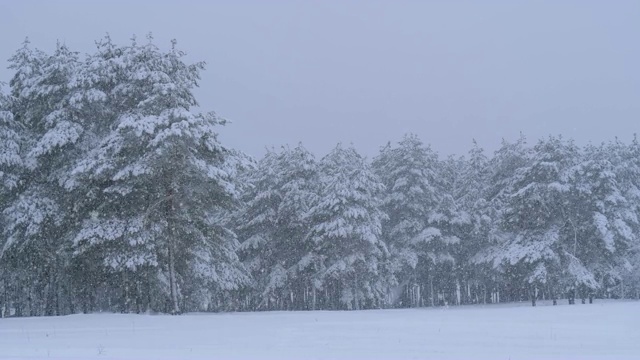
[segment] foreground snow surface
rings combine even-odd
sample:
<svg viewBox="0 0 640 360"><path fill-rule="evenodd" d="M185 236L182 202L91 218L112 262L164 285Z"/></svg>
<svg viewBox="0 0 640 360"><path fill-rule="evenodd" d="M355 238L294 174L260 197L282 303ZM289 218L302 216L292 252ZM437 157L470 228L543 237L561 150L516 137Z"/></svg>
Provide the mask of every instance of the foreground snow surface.
<svg viewBox="0 0 640 360"><path fill-rule="evenodd" d="M551 359L640 359L640 302L599 301L592 305L569 305L528 307L525 303L519 304L341 312L327 311L305 312L271 312L215 314L191 314L179 316L100 314L42 318L0 319L0 359L281 359Z"/></svg>

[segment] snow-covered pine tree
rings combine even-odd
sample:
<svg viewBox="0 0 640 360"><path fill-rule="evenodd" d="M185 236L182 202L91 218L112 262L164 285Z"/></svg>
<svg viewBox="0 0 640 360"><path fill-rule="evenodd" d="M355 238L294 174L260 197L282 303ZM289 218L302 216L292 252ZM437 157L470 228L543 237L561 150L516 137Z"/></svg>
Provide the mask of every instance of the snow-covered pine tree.
<svg viewBox="0 0 640 360"><path fill-rule="evenodd" d="M629 217L640 220L640 141L635 133L633 139L620 158L620 162L616 163L617 173L624 185L621 186L624 197L630 206L630 212ZM640 236L638 236L640 230L634 229L635 238L634 244L630 246L625 256L629 266L624 267L621 289L620 293L629 297L640 299ZM627 293L624 293L624 289L628 289Z"/></svg>
<svg viewBox="0 0 640 360"><path fill-rule="evenodd" d="M16 274L21 274L26 285L23 293L18 295L28 300L20 303L30 315L50 315L70 312L74 305L68 302L69 283L65 273L69 230L72 225L72 200L63 189L62 184L73 160L79 154L76 150L76 144L83 134L82 115L76 104L77 83L75 77L79 64L78 55L59 43L51 56L30 48L27 40L24 45L10 60L10 67L17 72L11 81L12 109L15 119L24 130L26 141L23 147L22 158L26 169L15 198L4 211L6 224L5 233L7 237L2 256L11 259Z"/></svg>
<svg viewBox="0 0 640 360"><path fill-rule="evenodd" d="M570 203L565 212L565 218L573 236L573 248L565 255L570 259L567 271L583 298L587 297L587 292L592 293L599 287L609 288L620 281L625 270L630 265L626 257L629 249L633 248L638 238L637 233L639 226L634 199L633 184L629 182L634 176L633 164L626 157L627 146L616 141L607 145L595 146L590 145L586 147L582 161L573 168L571 174L572 190ZM592 284L596 279L599 284Z"/></svg>
<svg viewBox="0 0 640 360"><path fill-rule="evenodd" d="M381 208L389 217L383 221L382 236L389 249L394 272L400 287L394 291L393 302L400 306L418 306L422 303L421 286L416 269L419 260L419 256L411 241L427 227L427 219L430 208L434 207L437 201L436 196L434 165L436 157L414 134L407 134L397 146L393 147L390 143L381 149L379 155L373 160L372 168L385 186L385 191L381 197Z"/></svg>
<svg viewBox="0 0 640 360"><path fill-rule="evenodd" d="M532 155L532 151L527 145L526 137L521 133L520 136L515 142L511 143L503 139L501 145L488 162L489 169L488 198L494 211L504 208L516 186L515 180L518 178L515 176L530 164Z"/></svg>
<svg viewBox="0 0 640 360"><path fill-rule="evenodd" d="M260 307L284 309L302 309L314 307L306 299L311 298L310 294L313 284L307 255L310 249L309 243L305 237L309 230L308 220L305 216L314 200L317 174L314 157L301 144L294 148L285 147L278 152L268 151L248 180L252 185L244 194L245 205L239 214L239 236L242 242L241 249L248 268L252 270L257 292L255 298L259 302L250 307Z"/></svg>
<svg viewBox="0 0 640 360"><path fill-rule="evenodd" d="M517 175L531 163L531 149L526 146L526 138L521 134L517 141L511 143L503 139L502 144L488 163L489 169L487 189L488 212L491 222L487 237L470 261L472 265L477 267L482 289L481 292L476 292L476 301L483 302L491 301L492 296L488 296L494 288L502 287L502 299L512 301L521 299L521 286L510 281L511 268L503 262L504 246L511 237L501 225L504 218L504 210L516 188Z"/></svg>
<svg viewBox="0 0 640 360"><path fill-rule="evenodd" d="M373 167L387 189L382 196L382 208L389 218L383 222L383 237L389 247L396 275L402 288L394 294L401 295L400 302L402 306L422 306L425 299L430 299L431 304L435 304L435 296L433 288L433 280L437 265L448 262L452 259L448 250L447 240L433 223L438 221L435 211L441 200L437 178L438 163L437 154L422 143L416 135L408 134L394 147L388 146L382 149L379 155L373 162Z"/></svg>
<svg viewBox="0 0 640 360"><path fill-rule="evenodd" d="M566 224L568 220L565 210L570 196L570 188L567 172L578 161L579 151L572 142L568 142L559 137L550 137L536 143L531 164L516 171L513 192L509 196L503 215L503 225L508 237L500 254L503 263L507 265L509 281L519 287L527 286L534 307L542 287L547 286L555 293L565 290L559 286L567 280L562 271L570 260L567 256L570 244ZM585 271L583 264L574 261L569 263Z"/></svg>
<svg viewBox="0 0 640 360"><path fill-rule="evenodd" d="M0 215L9 202L13 201L15 190L19 186L20 173L22 169L22 160L20 152L23 142L21 129L15 121L11 110L10 97L4 94L1 82L0 85ZM13 288L20 285L7 263L8 259L3 256L5 247L5 239L3 235L0 239L0 318L9 314L9 310L12 306L9 294L15 294ZM0 234L4 234L3 230L6 226L4 216L0 216Z"/></svg>
<svg viewBox="0 0 640 360"><path fill-rule="evenodd" d="M450 234L459 238L461 242L453 248L455 261L454 270L451 275L455 276L455 284L448 287L455 293L454 299L456 304L477 302L480 294L484 295L486 290L490 293L493 302L499 301L499 290L494 286L496 282L479 275L482 273L478 267L473 265L470 260L479 250L486 246L491 228L491 212L486 199L487 195L489 170L488 161L483 150L474 140L467 158L451 159L445 164L449 176L443 176L444 180L449 179L445 188L445 193L451 195L450 205L448 226Z"/></svg>
<svg viewBox="0 0 640 360"><path fill-rule="evenodd" d="M187 64L183 61L184 53L178 49L174 40L170 51L164 52L155 47L150 36L147 44L140 45L134 40L129 47L114 48L117 58L100 66L105 103L112 106L111 125L84 161L79 162L74 172L82 181L98 184L105 195L101 206L89 213L75 239L77 253L98 249L106 266L117 276L123 301L123 310L130 311L141 302L147 307L178 313L184 310L203 310L208 308L215 294L236 289L248 283L248 274L235 254L239 244L225 220L227 210L232 206L237 193L230 175L234 171L228 162L234 153L218 142L217 128L225 122L213 113L200 114L192 111L197 104L193 92L205 63ZM146 299L152 294L160 294L162 298Z"/></svg>
<svg viewBox="0 0 640 360"><path fill-rule="evenodd" d="M318 200L309 213L312 228L308 235L314 245L313 252L317 261L314 265L317 272L317 286L324 290L321 308L341 308L356 309L382 306L385 302L389 287L393 280L385 263L388 256L388 250L381 238L381 223L386 216L380 209L379 197L385 187L373 173L364 159L352 147L346 148L339 145L319 162L320 188Z"/></svg>
<svg viewBox="0 0 640 360"><path fill-rule="evenodd" d="M316 162L313 155L300 144L293 149L285 148L277 157L279 177L280 200L277 211L276 231L275 235L279 244L279 250L276 260L286 272L287 284L286 290L283 294L287 308L294 308L298 309L313 308L314 270L312 264L309 260L313 249L312 244L306 236L310 230L309 219L306 215L315 201L318 183ZM268 287L264 290L268 292L273 288Z"/></svg>
<svg viewBox="0 0 640 360"><path fill-rule="evenodd" d="M470 233L472 224L471 214L465 208L461 198L464 192L462 180L462 176L466 164L464 158L456 158L451 156L444 161L438 161L436 165L438 202L435 207L431 209L428 219L429 225L438 231L434 235L429 251L431 260L430 288L431 296L431 305L456 304L461 301L461 284L463 273L463 266L462 262L463 256L461 239Z"/></svg>
<svg viewBox="0 0 640 360"><path fill-rule="evenodd" d="M252 287L253 291L248 294L247 308L253 310L263 307L273 309L277 308L282 300L280 295L286 285L287 280L286 271L278 261L280 246L277 235L278 209L282 197L280 191L282 171L279 167L278 154L273 150L268 150L264 157L258 162L255 169L247 174L245 181L248 185L241 195L242 206L235 215L237 224L237 231L240 243L239 253L247 269L251 272L253 281Z"/></svg>
<svg viewBox="0 0 640 360"><path fill-rule="evenodd" d="M11 98L7 95L3 93L2 84L0 82L0 208L4 208L4 206L7 202L11 191L17 187L19 183L19 173L23 163L20 151L24 141L23 136L23 132L15 120L11 108Z"/></svg>
<svg viewBox="0 0 640 360"><path fill-rule="evenodd" d="M12 224L13 220L8 213L8 209L16 200L20 192L24 190L24 186L19 189L21 174L10 173L11 164L4 161L2 165L4 176L3 182L2 225L3 245L0 257L0 264L5 280L4 297L7 308L13 308L16 316L30 315L32 312L26 304L31 292L31 285L23 286L18 285L29 280L30 271L29 266L21 266L21 262L25 261L26 252L10 251L16 239L11 237L8 229ZM30 92L33 85L35 76L39 75L39 69L46 55L39 51L30 49L29 42L27 38L21 47L10 60L10 68L16 72L10 82L10 95L3 98L3 136L14 136L16 128L20 127L21 144L15 144L13 162L17 162L24 169L24 153L26 145L26 128L19 123L20 117L29 116L26 98L20 94ZM10 183L6 184L6 178L10 178ZM10 185L10 193L6 185ZM16 112L19 116L16 120Z"/></svg>

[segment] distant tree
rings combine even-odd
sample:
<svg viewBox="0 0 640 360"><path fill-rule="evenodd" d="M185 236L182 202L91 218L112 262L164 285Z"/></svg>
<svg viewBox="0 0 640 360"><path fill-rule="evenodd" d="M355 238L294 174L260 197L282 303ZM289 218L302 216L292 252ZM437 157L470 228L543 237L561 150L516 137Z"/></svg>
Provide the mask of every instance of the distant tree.
<svg viewBox="0 0 640 360"><path fill-rule="evenodd" d="M437 156L429 147L424 146L416 135L408 134L394 147L387 145L373 161L373 169L380 178L386 189L382 196L382 209L389 217L383 223L383 238L389 247L394 270L402 288L402 302L404 306L419 306L423 304L423 299L429 298L433 299L432 294L426 295L430 289L429 285L435 270L433 266L441 260L448 258L436 249L441 238L437 229L431 227L429 219L440 200L436 178Z"/></svg>
<svg viewBox="0 0 640 360"><path fill-rule="evenodd" d="M398 279L403 287L403 304L410 306L422 306L427 298L432 306L436 303L436 291L434 287L434 279L439 282L438 274L444 274L446 268L452 269L454 259L450 248L460 240L446 228L452 220L447 208L451 203L451 195L445 192L447 181L444 169L439 163L437 154L425 145L414 135L406 135L396 148L389 146L382 149L379 156L374 160L373 166L385 185L387 190L382 199L382 208L389 216L383 227L384 239L388 242Z"/></svg>
<svg viewBox="0 0 640 360"><path fill-rule="evenodd" d="M578 260L572 252L573 241L567 235L567 224L568 218L565 211L570 200L570 187L566 173L579 159L578 149L570 142L566 142L560 138L551 137L541 141L535 146L531 164L517 171L515 177L515 190L511 195L504 213L504 227L510 237L504 249L503 258L513 269L516 281L523 281L529 285L530 296L534 306L540 289L547 284L554 288L567 279L561 274L560 269L568 269L571 275L586 286L595 286L595 281L589 274L583 263Z"/></svg>
<svg viewBox="0 0 640 360"><path fill-rule="evenodd" d="M640 216L640 142L634 133L633 140L624 150L615 163L616 169L616 173L622 183L621 188L622 194L628 205L628 213L626 217L633 220L635 226L632 227L634 236L633 243L629 245L625 254L618 262L622 264L622 279L620 293L640 299L640 234L640 230L637 226ZM627 289L628 294L624 293Z"/></svg>
<svg viewBox="0 0 640 360"><path fill-rule="evenodd" d="M317 286L325 292L325 308L338 308L359 309L363 307L376 307L384 305L389 286L393 284L386 263L389 253L387 247L381 238L382 222L386 216L380 209L379 197L385 187L373 173L363 158L352 148L344 148L339 145L320 161L319 170L321 175L318 201L309 212L311 227L308 237L313 244L313 257L317 273Z"/></svg>
<svg viewBox="0 0 640 360"><path fill-rule="evenodd" d="M632 203L634 191L628 192L634 187L629 181L633 165L624 159L627 147L616 141L605 146L586 146L584 159L574 168L571 177L573 188L571 203L565 214L568 224L573 232L573 248L569 253L584 265L590 272L574 271L575 265L569 264L569 271L584 299L586 290L592 292L601 287L610 287L621 280L624 269L630 265L626 257L627 253L637 242L639 225L635 202ZM582 280L583 276L594 277L598 282L598 286L591 285Z"/></svg>
<svg viewBox="0 0 640 360"><path fill-rule="evenodd" d="M482 293L482 302L487 302L487 288L491 289L499 287L504 291L501 300L520 300L520 290L521 286L512 279L512 269L503 260L503 246L509 237L502 225L504 218L504 210L516 188L516 175L529 165L531 160L531 149L526 146L526 138L521 134L518 140L512 143L503 140L501 146L488 162L489 171L486 191L487 205L487 214L490 218L489 230L487 236L479 247L475 255L470 258L471 265L478 267L478 276L483 288Z"/></svg>
<svg viewBox="0 0 640 360"><path fill-rule="evenodd" d="M448 203L449 224L447 232L460 239L460 243L453 247L455 261L451 275L455 276L455 304L477 302L481 283L483 296L486 296L485 292L488 286L494 302L499 300L499 290L493 280L486 276L484 269L473 264L470 259L488 244L490 236L492 221L495 216L491 209L487 200L489 185L489 167L488 160L483 151L474 140L472 149L468 152L468 158L450 159L445 165L445 173L449 175L442 177L446 180L445 191L451 197Z"/></svg>
<svg viewBox="0 0 640 360"><path fill-rule="evenodd" d="M241 250L247 266L252 272L260 304L255 305L303 309L309 305L305 300L307 293L313 285L312 272L306 259L311 245L305 238L310 229L306 216L314 200L317 183L317 173L314 157L301 144L292 149L285 146L280 152L268 151L247 180L250 185L242 196L245 205L238 214L238 232L242 243Z"/></svg>

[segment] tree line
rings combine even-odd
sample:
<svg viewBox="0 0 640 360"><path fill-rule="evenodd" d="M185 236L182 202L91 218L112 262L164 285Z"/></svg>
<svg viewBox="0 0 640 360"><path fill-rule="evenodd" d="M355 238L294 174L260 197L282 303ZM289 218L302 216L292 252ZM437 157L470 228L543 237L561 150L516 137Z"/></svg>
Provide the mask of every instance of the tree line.
<svg viewBox="0 0 640 360"><path fill-rule="evenodd" d="M443 158L411 133L397 143L385 145L371 161L360 155L353 147L338 145L319 160L301 145L270 150L257 161L218 142L218 131L226 122L214 113L200 113L194 91L205 63L186 63L174 40L167 52L157 47L150 36L121 47L107 36L96 43L96 51L82 56L59 43L51 54L32 48L27 40L8 61L13 73L7 93L0 91L0 312L1 316L39 316L101 311L152 312L343 309L431 306L529 300L589 297L640 297L640 143L615 141L581 147L559 136L545 138L530 146L522 135L516 142L506 142L490 157L475 143L467 156Z"/></svg>

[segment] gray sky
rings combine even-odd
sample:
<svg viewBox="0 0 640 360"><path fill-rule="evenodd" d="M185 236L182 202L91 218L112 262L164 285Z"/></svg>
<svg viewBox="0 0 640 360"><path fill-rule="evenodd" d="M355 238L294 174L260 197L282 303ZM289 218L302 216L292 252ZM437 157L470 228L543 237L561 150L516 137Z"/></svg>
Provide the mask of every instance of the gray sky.
<svg viewBox="0 0 640 360"><path fill-rule="evenodd" d="M466 153L473 137L488 151L496 150L502 137L513 141L522 130L531 141L552 133L574 138L581 144L610 140L616 135L627 142L640 127L640 1L338 1L113 1L50 1L0 0L0 59L8 59L27 35L35 47L50 51L58 38L78 52L94 51L94 41L108 32L117 43L126 44L134 33L141 37L152 31L158 45L167 46L174 37L192 61L203 60L209 63L197 94L203 109L215 111L234 122L221 132L224 143L259 157L267 146L302 143L319 157L340 141L353 144L365 155L372 156L389 140L397 142L405 132L414 132L443 155ZM8 81L12 73L1 65L0 81Z"/></svg>

